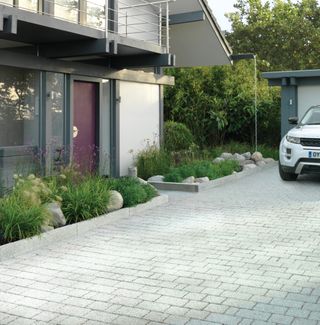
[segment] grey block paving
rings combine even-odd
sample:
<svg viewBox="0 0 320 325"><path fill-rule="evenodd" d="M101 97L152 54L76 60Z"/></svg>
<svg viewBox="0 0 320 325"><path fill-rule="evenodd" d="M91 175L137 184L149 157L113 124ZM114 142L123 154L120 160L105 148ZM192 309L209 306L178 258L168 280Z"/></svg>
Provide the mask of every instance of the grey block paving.
<svg viewBox="0 0 320 325"><path fill-rule="evenodd" d="M275 168L271 168L199 194L183 193L170 193L170 204L142 212L90 231L77 238L71 238L22 256L2 261L0 265L0 325L12 324L99 325L105 324L132 325L180 324L187 325L235 324L240 325L269 324L320 324L320 194L319 189L320 179L312 176L304 177L295 182L281 182Z"/></svg>

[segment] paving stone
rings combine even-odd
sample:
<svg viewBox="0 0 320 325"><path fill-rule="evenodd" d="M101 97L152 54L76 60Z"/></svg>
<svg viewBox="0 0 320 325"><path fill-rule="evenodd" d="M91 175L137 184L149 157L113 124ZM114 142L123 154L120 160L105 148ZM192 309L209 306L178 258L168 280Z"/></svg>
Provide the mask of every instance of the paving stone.
<svg viewBox="0 0 320 325"><path fill-rule="evenodd" d="M138 213L132 216L93 230L77 238L58 242L42 249L0 263L0 324L62 324L83 323L88 325L111 324L124 325L128 324L185 323L189 325L238 324L244 325L259 324L316 324L320 322L319 255L320 239L318 230L320 226L320 216L313 211L319 211L318 179L302 175L297 182L284 184L279 178L276 167L261 168L257 173L197 194L170 192L170 204Z"/></svg>
<svg viewBox="0 0 320 325"><path fill-rule="evenodd" d="M233 316L226 315L220 314L210 314L207 318L206 320L211 322L215 322L221 324L231 325L238 324L241 320L241 318Z"/></svg>
<svg viewBox="0 0 320 325"><path fill-rule="evenodd" d="M279 324L286 324L290 325L294 319L293 317L289 316L273 314L269 319L268 321L271 322Z"/></svg>

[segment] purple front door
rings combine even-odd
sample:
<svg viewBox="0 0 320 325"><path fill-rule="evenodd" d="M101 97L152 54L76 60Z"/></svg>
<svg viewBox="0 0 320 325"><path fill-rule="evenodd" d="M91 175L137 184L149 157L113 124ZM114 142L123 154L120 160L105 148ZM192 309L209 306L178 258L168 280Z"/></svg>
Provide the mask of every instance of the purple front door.
<svg viewBox="0 0 320 325"><path fill-rule="evenodd" d="M74 81L73 90L73 143L73 153L74 161L80 165L82 171L91 171L95 168L96 160L96 153L97 145L96 139L97 101L97 84L90 82Z"/></svg>

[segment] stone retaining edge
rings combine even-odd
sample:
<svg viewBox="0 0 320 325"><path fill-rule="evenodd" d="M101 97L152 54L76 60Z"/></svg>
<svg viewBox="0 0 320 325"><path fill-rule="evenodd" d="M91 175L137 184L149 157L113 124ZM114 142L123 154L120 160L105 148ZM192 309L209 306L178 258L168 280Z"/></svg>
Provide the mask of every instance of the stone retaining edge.
<svg viewBox="0 0 320 325"><path fill-rule="evenodd" d="M131 208L124 208L92 219L55 229L51 231L44 233L39 236L36 236L0 246L0 261L22 255L47 246L55 242L67 239L76 238L85 233L93 229L110 224L127 217L138 214L146 210L168 203L168 195L161 195L148 202Z"/></svg>
<svg viewBox="0 0 320 325"><path fill-rule="evenodd" d="M159 190L168 191L176 191L196 193L212 188L226 184L240 178L254 174L264 169L276 166L279 162L273 162L264 166L251 169L227 176L205 183L200 183L188 184L168 182L147 182Z"/></svg>

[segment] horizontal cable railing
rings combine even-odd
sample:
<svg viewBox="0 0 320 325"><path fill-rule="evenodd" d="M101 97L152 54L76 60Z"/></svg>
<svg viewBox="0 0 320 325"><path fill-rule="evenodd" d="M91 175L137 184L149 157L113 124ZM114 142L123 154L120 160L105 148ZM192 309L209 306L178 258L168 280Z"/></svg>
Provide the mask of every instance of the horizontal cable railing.
<svg viewBox="0 0 320 325"><path fill-rule="evenodd" d="M137 0L118 0L116 8L108 8L108 19L106 19L106 4L108 0L97 1L91 0L33 0L0 0L0 4L38 13L42 15L49 16L65 21L85 26L104 31L106 34L111 33L147 42L153 43L165 48L169 52L169 3L176 0ZM43 10L42 6L47 9Z"/></svg>

